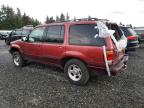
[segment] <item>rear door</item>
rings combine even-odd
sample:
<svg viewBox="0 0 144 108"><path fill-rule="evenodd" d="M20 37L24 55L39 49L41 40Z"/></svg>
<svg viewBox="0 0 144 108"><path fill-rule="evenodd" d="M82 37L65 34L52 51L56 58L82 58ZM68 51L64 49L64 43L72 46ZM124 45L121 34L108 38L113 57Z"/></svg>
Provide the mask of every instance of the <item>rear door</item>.
<svg viewBox="0 0 144 108"><path fill-rule="evenodd" d="M98 68L103 66L104 62L103 57L103 51L102 46L106 45L105 44L105 38L103 38L99 36L99 32L97 24L93 23L94 24L75 24L70 26L69 31L69 44L66 48L66 49L68 56L71 55L79 58L85 61L91 66L98 67Z"/></svg>
<svg viewBox="0 0 144 108"><path fill-rule="evenodd" d="M46 62L54 64L60 64L60 61L64 54L65 49L64 44L64 26L62 25L53 25L49 26L46 30L47 34L46 32L46 36L45 36L43 45L42 45L44 53L43 52L43 56L45 61Z"/></svg>
<svg viewBox="0 0 144 108"><path fill-rule="evenodd" d="M23 51L25 52L23 52L26 57L33 60L37 61L42 60L43 51L42 47L43 37L45 29L45 27L37 27L39 28L35 28L30 34L28 38L28 42L24 42L23 47Z"/></svg>

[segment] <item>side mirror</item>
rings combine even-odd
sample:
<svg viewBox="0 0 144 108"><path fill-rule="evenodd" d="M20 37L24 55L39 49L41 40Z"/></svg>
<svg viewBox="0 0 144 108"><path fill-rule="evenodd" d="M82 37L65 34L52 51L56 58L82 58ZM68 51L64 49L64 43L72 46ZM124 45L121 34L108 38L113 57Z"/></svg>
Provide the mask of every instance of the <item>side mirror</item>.
<svg viewBox="0 0 144 108"><path fill-rule="evenodd" d="M22 41L27 41L27 37L22 37L22 39L21 37Z"/></svg>

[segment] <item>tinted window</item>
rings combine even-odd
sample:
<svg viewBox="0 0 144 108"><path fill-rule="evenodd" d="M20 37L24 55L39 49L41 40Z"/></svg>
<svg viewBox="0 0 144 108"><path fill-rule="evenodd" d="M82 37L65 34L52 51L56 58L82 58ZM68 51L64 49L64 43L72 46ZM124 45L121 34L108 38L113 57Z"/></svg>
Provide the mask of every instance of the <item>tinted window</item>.
<svg viewBox="0 0 144 108"><path fill-rule="evenodd" d="M15 35L21 35L22 30L16 30L15 33Z"/></svg>
<svg viewBox="0 0 144 108"><path fill-rule="evenodd" d="M96 24L82 24L78 25L74 25L70 27L70 41L69 39L70 44L77 45L84 45L97 46L101 46L105 45L105 39L98 36L99 32L99 31Z"/></svg>
<svg viewBox="0 0 144 108"><path fill-rule="evenodd" d="M64 39L64 26L57 25L59 26L49 26L48 29L47 34L45 40L46 42L59 43L63 43Z"/></svg>
<svg viewBox="0 0 144 108"><path fill-rule="evenodd" d="M120 27L124 33L126 37L129 36L131 36L132 35L130 31L129 31L127 27Z"/></svg>
<svg viewBox="0 0 144 108"><path fill-rule="evenodd" d="M29 41L36 42L41 42L43 38L42 38L44 33L45 27L41 27L34 29L29 36Z"/></svg>

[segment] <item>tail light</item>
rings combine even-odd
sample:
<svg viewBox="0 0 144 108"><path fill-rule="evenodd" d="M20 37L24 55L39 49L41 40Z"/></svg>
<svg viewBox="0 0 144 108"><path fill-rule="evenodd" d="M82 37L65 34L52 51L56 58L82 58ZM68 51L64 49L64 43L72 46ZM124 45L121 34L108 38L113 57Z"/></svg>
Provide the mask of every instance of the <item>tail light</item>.
<svg viewBox="0 0 144 108"><path fill-rule="evenodd" d="M128 36L128 40L137 40L139 38L136 36Z"/></svg>
<svg viewBox="0 0 144 108"><path fill-rule="evenodd" d="M114 51L112 50L108 50L107 52L106 50L108 64L111 65L114 58Z"/></svg>

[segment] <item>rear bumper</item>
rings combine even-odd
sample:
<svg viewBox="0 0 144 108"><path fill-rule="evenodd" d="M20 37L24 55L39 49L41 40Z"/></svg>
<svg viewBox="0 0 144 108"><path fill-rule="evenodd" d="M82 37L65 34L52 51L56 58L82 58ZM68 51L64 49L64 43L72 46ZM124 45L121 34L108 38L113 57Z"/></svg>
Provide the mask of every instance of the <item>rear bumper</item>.
<svg viewBox="0 0 144 108"><path fill-rule="evenodd" d="M112 75L116 75L117 73L121 73L122 72L127 68L128 56L129 55L125 55L121 61L114 65L110 66L110 71Z"/></svg>
<svg viewBox="0 0 144 108"><path fill-rule="evenodd" d="M128 57L127 53L122 59L123 60L121 60L117 63L110 66L109 65L111 75L113 75L113 76L119 73L124 72L124 71L127 67ZM106 70L106 67L104 66L100 67L96 67L91 65L88 65L88 70L89 68L92 72L96 72L96 74L101 75L107 75L108 74Z"/></svg>

